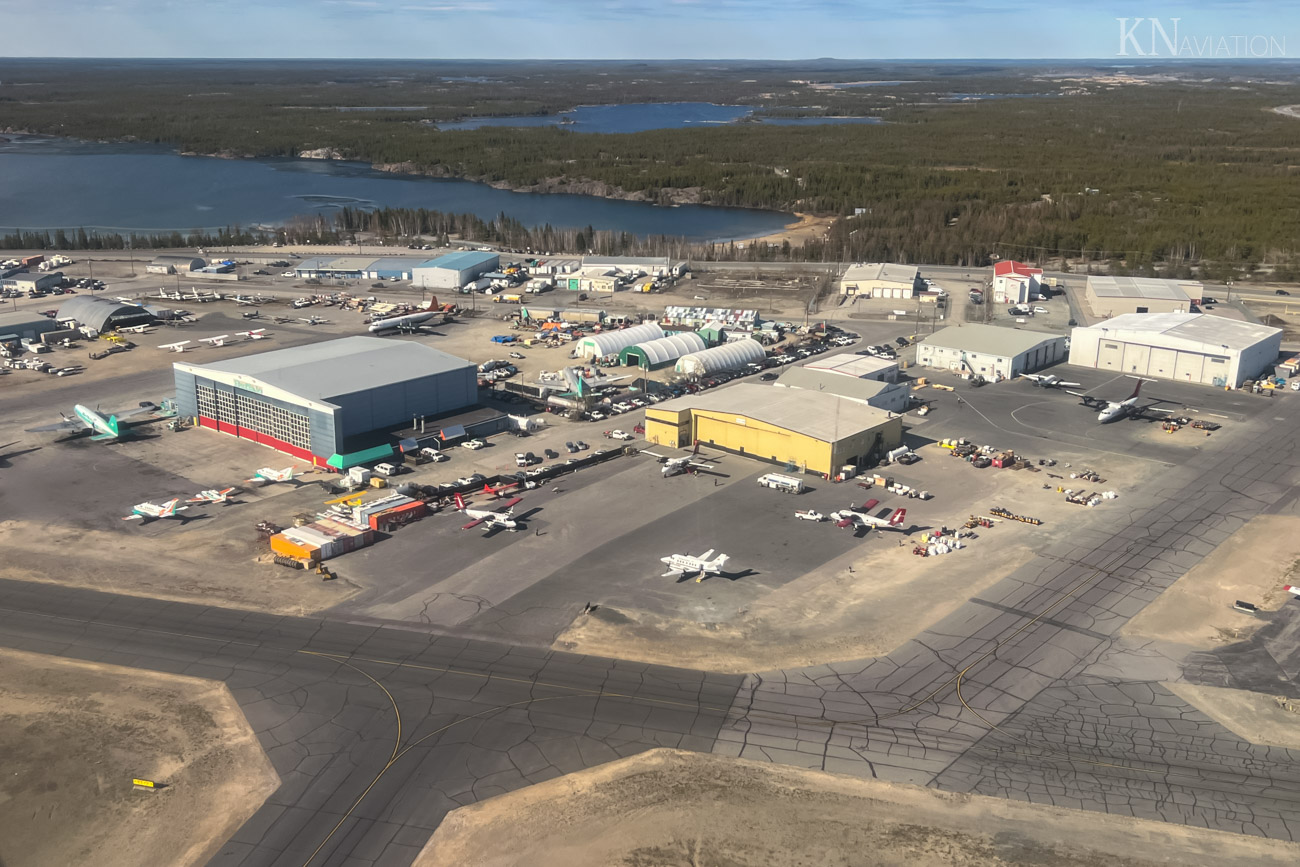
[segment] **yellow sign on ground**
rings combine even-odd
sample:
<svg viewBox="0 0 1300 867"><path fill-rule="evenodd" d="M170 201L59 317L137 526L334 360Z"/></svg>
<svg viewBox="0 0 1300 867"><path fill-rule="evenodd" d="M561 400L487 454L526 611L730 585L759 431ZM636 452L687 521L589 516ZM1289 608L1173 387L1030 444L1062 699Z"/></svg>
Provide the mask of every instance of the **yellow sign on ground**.
<svg viewBox="0 0 1300 867"><path fill-rule="evenodd" d="M134 786L143 787L152 789L157 787L157 783L153 781L136 778L132 780Z"/></svg>

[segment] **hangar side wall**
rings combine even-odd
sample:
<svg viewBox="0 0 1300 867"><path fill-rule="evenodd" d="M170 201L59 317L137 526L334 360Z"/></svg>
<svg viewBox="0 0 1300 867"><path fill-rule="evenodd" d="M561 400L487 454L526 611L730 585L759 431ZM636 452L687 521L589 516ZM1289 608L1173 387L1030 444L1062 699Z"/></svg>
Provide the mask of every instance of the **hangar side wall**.
<svg viewBox="0 0 1300 867"><path fill-rule="evenodd" d="M472 366L466 367L332 397L331 402L339 407L340 437L345 438L385 428L409 425L415 416L444 414L477 402L477 378Z"/></svg>

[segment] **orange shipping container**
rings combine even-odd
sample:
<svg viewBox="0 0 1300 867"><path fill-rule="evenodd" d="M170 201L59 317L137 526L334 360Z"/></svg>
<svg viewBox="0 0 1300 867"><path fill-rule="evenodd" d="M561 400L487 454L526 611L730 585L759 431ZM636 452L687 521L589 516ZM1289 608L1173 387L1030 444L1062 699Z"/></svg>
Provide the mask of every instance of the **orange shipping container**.
<svg viewBox="0 0 1300 867"><path fill-rule="evenodd" d="M313 545L297 542L280 533L272 535L270 539L271 549L275 554L313 562L319 559L319 548Z"/></svg>

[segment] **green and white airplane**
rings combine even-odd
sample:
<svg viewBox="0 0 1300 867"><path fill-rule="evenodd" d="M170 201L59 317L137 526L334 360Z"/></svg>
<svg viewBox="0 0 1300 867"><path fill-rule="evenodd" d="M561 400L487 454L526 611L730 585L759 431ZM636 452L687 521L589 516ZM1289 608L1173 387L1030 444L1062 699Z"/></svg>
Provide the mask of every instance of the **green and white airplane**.
<svg viewBox="0 0 1300 867"><path fill-rule="evenodd" d="M155 411L156 407L151 403L146 406L107 415L79 404L74 406L74 417L63 416L63 420L59 423L28 429L27 432L65 431L72 433L90 431L92 441L116 440L127 433L119 428L119 421L138 415Z"/></svg>

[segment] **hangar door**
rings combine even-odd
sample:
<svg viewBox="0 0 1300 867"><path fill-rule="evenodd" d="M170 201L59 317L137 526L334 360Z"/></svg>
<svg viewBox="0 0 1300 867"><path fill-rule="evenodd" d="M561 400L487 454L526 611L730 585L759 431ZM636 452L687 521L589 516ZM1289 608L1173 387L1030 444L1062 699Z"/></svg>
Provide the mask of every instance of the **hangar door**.
<svg viewBox="0 0 1300 867"><path fill-rule="evenodd" d="M1175 371L1179 353L1172 349L1151 347L1148 371L1148 375L1164 378L1177 378Z"/></svg>
<svg viewBox="0 0 1300 867"><path fill-rule="evenodd" d="M1124 344L1123 355L1123 372L1139 375L1146 375L1150 364L1150 355L1151 349L1148 345L1136 344Z"/></svg>
<svg viewBox="0 0 1300 867"><path fill-rule="evenodd" d="M1202 354L1190 352L1178 352L1174 378L1180 381L1199 383L1208 382L1203 377L1207 372L1205 366L1206 357Z"/></svg>
<svg viewBox="0 0 1300 867"><path fill-rule="evenodd" d="M1102 369L1120 370L1123 366L1123 344L1107 342L1103 340L1099 344L1097 360L1097 368Z"/></svg>

